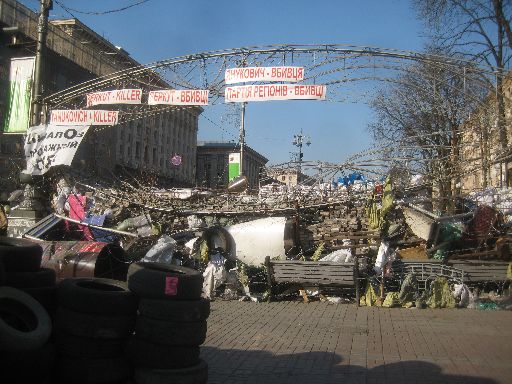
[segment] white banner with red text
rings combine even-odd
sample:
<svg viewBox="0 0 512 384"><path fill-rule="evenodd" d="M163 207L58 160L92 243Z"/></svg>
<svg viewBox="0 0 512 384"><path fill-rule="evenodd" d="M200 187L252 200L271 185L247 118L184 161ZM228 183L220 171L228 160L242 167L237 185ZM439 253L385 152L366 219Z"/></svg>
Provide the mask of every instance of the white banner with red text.
<svg viewBox="0 0 512 384"><path fill-rule="evenodd" d="M148 105L184 105L195 106L208 105L209 91L207 90L159 90L155 91L150 91L148 97Z"/></svg>
<svg viewBox="0 0 512 384"><path fill-rule="evenodd" d="M121 89L119 90L114 90L99 92L90 93L86 95L87 107L98 105L121 104L140 104L142 97L142 89Z"/></svg>
<svg viewBox="0 0 512 384"><path fill-rule="evenodd" d="M50 124L55 125L116 125L118 122L119 111L99 110L52 110L50 114Z"/></svg>
<svg viewBox="0 0 512 384"><path fill-rule="evenodd" d="M83 138L89 129L89 125L79 126L72 126L40 125L29 128L25 140L24 147L26 162L26 169L22 172L34 175L41 175L46 173L52 166L61 165L70 165Z"/></svg>
<svg viewBox="0 0 512 384"><path fill-rule="evenodd" d="M260 101L283 100L325 100L326 96L326 85L301 85L279 84L265 84L263 85L250 85L227 87L225 89L225 102L239 102Z"/></svg>
<svg viewBox="0 0 512 384"><path fill-rule="evenodd" d="M232 68L225 69L225 83L229 84L258 81L272 81L295 82L302 81L304 78L304 67L280 66L282 67L254 67Z"/></svg>

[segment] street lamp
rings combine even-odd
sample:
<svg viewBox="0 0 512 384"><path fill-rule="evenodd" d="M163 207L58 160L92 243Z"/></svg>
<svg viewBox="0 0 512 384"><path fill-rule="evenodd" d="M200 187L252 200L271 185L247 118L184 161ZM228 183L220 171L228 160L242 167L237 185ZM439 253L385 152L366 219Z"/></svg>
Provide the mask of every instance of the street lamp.
<svg viewBox="0 0 512 384"><path fill-rule="evenodd" d="M299 183L299 180L301 172L301 165L303 157L303 155L302 148L304 144L308 146L311 145L311 140L310 136L306 135L304 135L301 127L301 130L299 134L295 134L293 139L292 144L299 148L298 159L297 183Z"/></svg>

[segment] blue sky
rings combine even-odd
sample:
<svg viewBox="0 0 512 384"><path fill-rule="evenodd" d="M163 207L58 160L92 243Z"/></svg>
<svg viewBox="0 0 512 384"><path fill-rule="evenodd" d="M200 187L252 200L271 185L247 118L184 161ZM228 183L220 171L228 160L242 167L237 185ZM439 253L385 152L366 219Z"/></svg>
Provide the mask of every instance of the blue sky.
<svg viewBox="0 0 512 384"><path fill-rule="evenodd" d="M117 46L121 46L142 64L183 55L229 48L281 44L341 44L390 48L417 51L422 50L425 40L421 37L422 25L416 18L409 0L309 0L262 0L258 1L198 0L179 1L169 0L150 0L145 3L121 12L102 15L89 15L74 13L80 20ZM372 118L371 110L364 104L345 103L277 101L279 102L250 103L247 108L246 121L247 143L270 159L270 164L288 161L290 152L297 150L291 143L294 134L302 130L312 138L312 145L305 149L304 159L340 163L349 155L368 148L370 141L366 126ZM85 11L101 11L118 8L137 2L137 0L58 0L68 7ZM227 135L214 127L205 119L200 119L199 140L233 139L238 133L232 130ZM69 14L55 3L50 18L70 18ZM38 0L23 0L24 4L36 10Z"/></svg>

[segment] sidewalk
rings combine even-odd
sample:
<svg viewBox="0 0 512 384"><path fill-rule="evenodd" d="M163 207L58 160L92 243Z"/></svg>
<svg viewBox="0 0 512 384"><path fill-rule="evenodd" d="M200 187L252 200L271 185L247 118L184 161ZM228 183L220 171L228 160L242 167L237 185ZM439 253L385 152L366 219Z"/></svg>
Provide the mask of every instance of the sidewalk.
<svg viewBox="0 0 512 384"><path fill-rule="evenodd" d="M358 307L354 305L340 304L289 302L262 303L229 301L214 301L208 324L208 336L201 353L209 365L209 383L227 384L244 383L277 383L310 384L333 383L339 384L362 383L423 384L436 383L512 384L512 311L443 310Z"/></svg>

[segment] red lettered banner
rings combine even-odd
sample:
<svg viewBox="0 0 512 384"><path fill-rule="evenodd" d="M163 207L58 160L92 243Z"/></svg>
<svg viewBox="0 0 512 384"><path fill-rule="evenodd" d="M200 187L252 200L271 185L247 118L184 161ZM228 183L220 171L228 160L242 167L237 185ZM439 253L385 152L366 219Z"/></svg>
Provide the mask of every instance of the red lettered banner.
<svg viewBox="0 0 512 384"><path fill-rule="evenodd" d="M265 84L263 85L251 85L227 87L225 89L225 102L237 102L260 101L283 100L325 100L326 96L326 85L300 85L278 84Z"/></svg>
<svg viewBox="0 0 512 384"><path fill-rule="evenodd" d="M100 110L52 110L50 116L50 124L55 125L116 125L118 122L118 111Z"/></svg>
<svg viewBox="0 0 512 384"><path fill-rule="evenodd" d="M304 68L302 67L280 66L282 67L254 67L232 68L225 69L225 84L231 84L244 82L263 81L273 81L296 82L304 80Z"/></svg>
<svg viewBox="0 0 512 384"><path fill-rule="evenodd" d="M157 91L150 91L148 98L148 105L189 105L193 106L208 105L209 90L159 90Z"/></svg>
<svg viewBox="0 0 512 384"><path fill-rule="evenodd" d="M109 91L99 92L90 93L86 95L87 107L96 105L115 104L141 104L142 89L121 89L119 90L113 90Z"/></svg>

